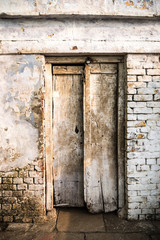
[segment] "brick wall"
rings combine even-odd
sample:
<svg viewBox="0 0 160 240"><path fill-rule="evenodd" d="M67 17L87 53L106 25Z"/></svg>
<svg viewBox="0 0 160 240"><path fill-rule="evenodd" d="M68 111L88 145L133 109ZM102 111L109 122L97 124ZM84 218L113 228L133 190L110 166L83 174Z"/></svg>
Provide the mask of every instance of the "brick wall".
<svg viewBox="0 0 160 240"><path fill-rule="evenodd" d="M160 219L160 143L160 71L160 55L127 55L127 122L126 138L127 150L126 157L127 185L128 219Z"/></svg>
<svg viewBox="0 0 160 240"><path fill-rule="evenodd" d="M15 221L16 222L29 222L38 221L44 216L45 212L44 203L43 205L44 199L44 180L42 170L36 165L29 165L22 169L16 169L12 171L8 172L0 172L1 179L0 177L1 185L0 205L0 209L1 214L0 221L9 222Z"/></svg>

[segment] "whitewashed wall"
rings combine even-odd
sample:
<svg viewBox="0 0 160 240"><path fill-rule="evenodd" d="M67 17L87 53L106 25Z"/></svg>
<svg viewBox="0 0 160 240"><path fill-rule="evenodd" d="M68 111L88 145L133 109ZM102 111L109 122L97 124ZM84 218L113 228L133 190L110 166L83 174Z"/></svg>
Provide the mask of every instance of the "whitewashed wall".
<svg viewBox="0 0 160 240"><path fill-rule="evenodd" d="M37 20L11 19L0 19L0 54L6 54L15 53L20 54L31 53L56 55L59 54L77 54L82 53L86 54L90 53L109 54L139 53L156 53L160 51L160 24L158 20L151 20L143 19L139 20L119 19L110 19L101 20L94 19L90 20L80 19L67 19L49 19L48 20L42 19Z"/></svg>
<svg viewBox="0 0 160 240"><path fill-rule="evenodd" d="M127 185L126 185L128 193L128 219L159 219L160 217L159 201L160 195L160 55L141 55L128 55L127 58L127 127L127 157L126 161L127 173Z"/></svg>
<svg viewBox="0 0 160 240"><path fill-rule="evenodd" d="M45 16L62 16L66 15L85 16L101 16L99 17L106 16L126 16L133 17L137 16L144 17L148 16L151 17L155 17L159 15L159 0L131 0L133 1L127 0L101 0L97 1L93 0L34 0L27 0L23 1L19 0L0 0L0 12L3 17L10 16L36 16L40 17Z"/></svg>

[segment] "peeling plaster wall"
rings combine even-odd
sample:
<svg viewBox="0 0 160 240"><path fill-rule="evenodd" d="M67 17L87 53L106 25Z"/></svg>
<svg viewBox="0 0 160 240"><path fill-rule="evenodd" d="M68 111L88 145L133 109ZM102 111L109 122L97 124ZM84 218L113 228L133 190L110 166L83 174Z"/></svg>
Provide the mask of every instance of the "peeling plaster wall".
<svg viewBox="0 0 160 240"><path fill-rule="evenodd" d="M41 109L40 111L41 104L42 78L42 57L26 56L16 56L12 57L4 56L0 56L1 73L1 77L0 86L1 90L0 101L1 102L0 109L1 113L0 120L0 128L1 132L0 139L1 144L0 159L0 170L5 171L10 170L14 168L20 167L20 168L32 163L38 158L38 146L39 130L41 123Z"/></svg>
<svg viewBox="0 0 160 240"><path fill-rule="evenodd" d="M40 204L41 208L44 209L44 155L43 150L44 146L43 135L43 91L44 79L43 74L44 56L22 55L20 56L0 56L0 64L1 68L0 75L0 86L1 90L0 101L0 109L1 113L0 120L0 163L1 191L2 196L1 200L2 206L1 214L6 219L6 208L9 210L7 214L11 215L10 218L17 214L17 210L21 216L34 215L34 210L33 208L30 214L31 207L27 202L24 210L22 206L27 195L26 201L28 202L31 197L32 201L32 209L35 204ZM35 198L38 192L39 197L41 196L40 200ZM8 197L8 202L5 198ZM35 206L35 212L37 211Z"/></svg>
<svg viewBox="0 0 160 240"><path fill-rule="evenodd" d="M106 19L102 20L92 19L65 19L23 19L19 20L15 19L0 19L0 54L20 53L53 54L62 54L67 53L72 54L85 53L103 53L101 54L109 53L113 54L122 53L155 53L159 52L160 38L160 24L158 20L149 20L143 19L139 20L127 19L128 20L120 19Z"/></svg>
<svg viewBox="0 0 160 240"><path fill-rule="evenodd" d="M98 0L100 1L90 0L87 1L83 0L27 0L23 1L19 0L0 0L0 14L3 16L35 16L39 17L46 16L71 15L94 16L92 15L99 16L146 16L153 17L158 16L159 12L158 10L159 6L159 0L118 0Z"/></svg>

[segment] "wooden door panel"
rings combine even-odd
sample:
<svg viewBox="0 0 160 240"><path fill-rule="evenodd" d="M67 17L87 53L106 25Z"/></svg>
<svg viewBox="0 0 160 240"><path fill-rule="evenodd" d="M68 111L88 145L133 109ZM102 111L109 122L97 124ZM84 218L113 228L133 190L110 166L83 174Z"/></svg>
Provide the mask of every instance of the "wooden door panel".
<svg viewBox="0 0 160 240"><path fill-rule="evenodd" d="M83 67L79 66L53 66L53 134L54 190L54 202L55 206L83 206L85 200L87 207L90 212L109 212L117 209L117 64L88 64L85 69L85 84L82 83ZM83 127L84 129L84 137L83 134ZM83 166L83 159L84 161L84 169Z"/></svg>
<svg viewBox="0 0 160 240"><path fill-rule="evenodd" d="M57 206L83 206L84 202L83 185L83 96L82 73L83 70L81 66L70 66L72 67L64 66L53 67L53 151L54 173L54 204Z"/></svg>
<svg viewBox="0 0 160 240"><path fill-rule="evenodd" d="M84 138L84 189L85 201L88 209L92 212L102 212L100 211L109 212L117 209L117 146L116 142L117 138L117 127L116 129L117 121L117 64L92 64L86 66L85 75L86 77L84 91L84 123L85 127Z"/></svg>

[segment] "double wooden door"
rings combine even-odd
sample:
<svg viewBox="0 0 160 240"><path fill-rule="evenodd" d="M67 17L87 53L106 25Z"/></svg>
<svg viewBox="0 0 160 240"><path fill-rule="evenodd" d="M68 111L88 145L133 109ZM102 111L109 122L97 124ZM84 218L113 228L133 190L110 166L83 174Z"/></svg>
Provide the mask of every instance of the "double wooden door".
<svg viewBox="0 0 160 240"><path fill-rule="evenodd" d="M117 210L117 64L99 64L73 65L53 66L53 161L54 183L54 206L71 206L80 207L86 205L90 212L107 212Z"/></svg>

